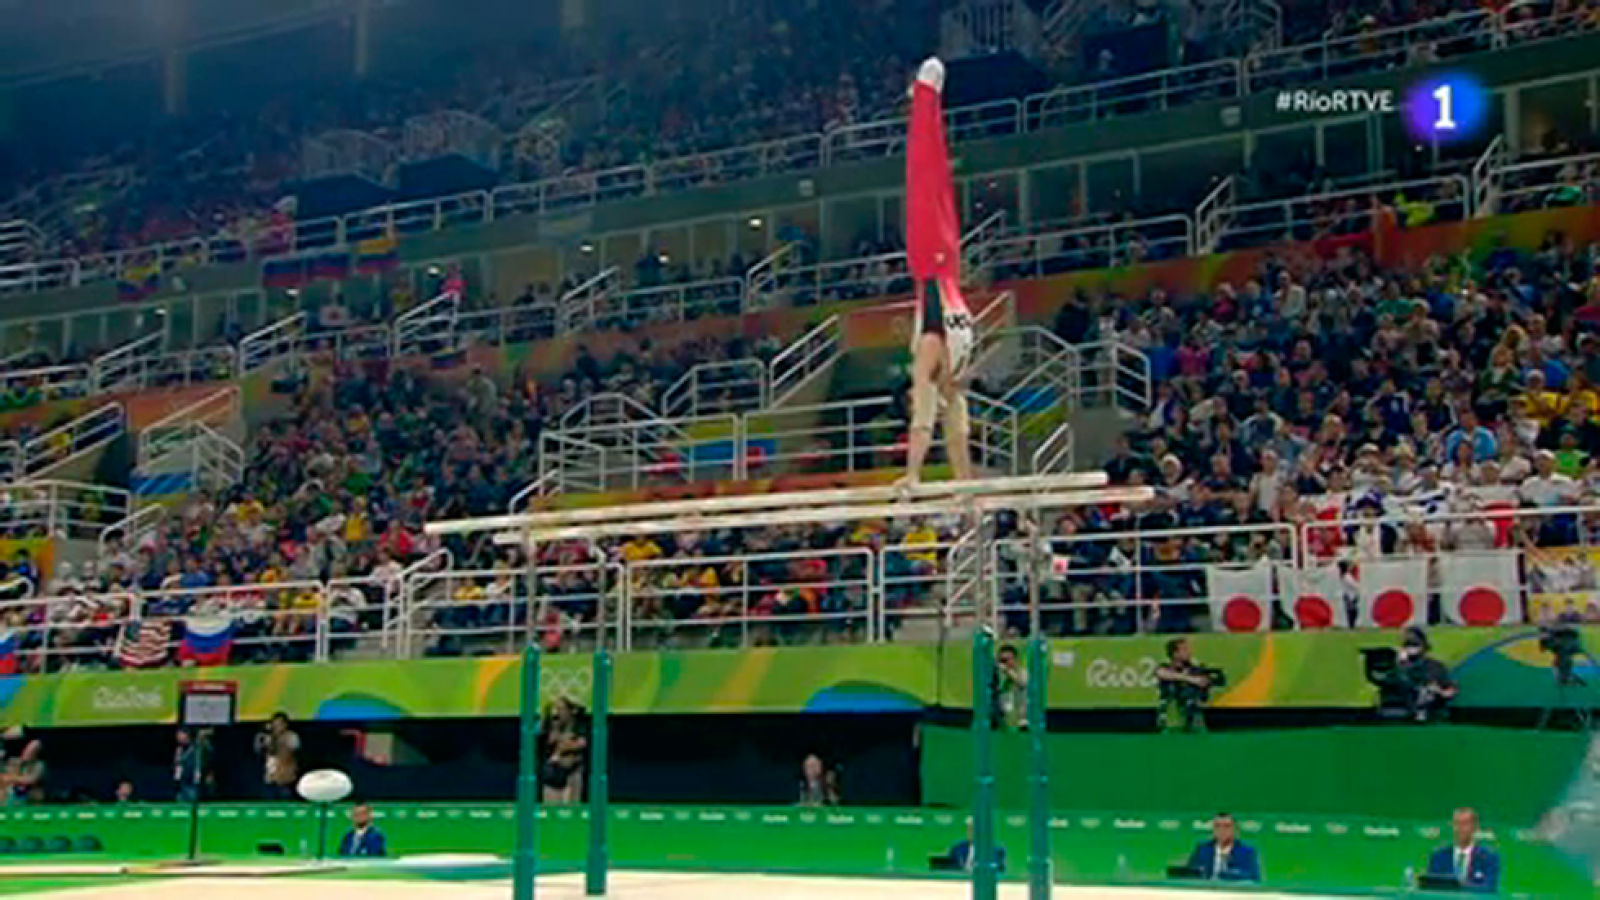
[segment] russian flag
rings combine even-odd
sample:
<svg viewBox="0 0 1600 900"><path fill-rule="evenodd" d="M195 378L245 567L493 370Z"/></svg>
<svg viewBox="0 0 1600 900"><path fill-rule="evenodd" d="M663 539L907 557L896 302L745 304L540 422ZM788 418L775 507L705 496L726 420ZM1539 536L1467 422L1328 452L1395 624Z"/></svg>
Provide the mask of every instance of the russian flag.
<svg viewBox="0 0 1600 900"><path fill-rule="evenodd" d="M310 280L305 258L293 257L267 260L263 265L262 283L264 287L285 289L302 287Z"/></svg>
<svg viewBox="0 0 1600 900"><path fill-rule="evenodd" d="M18 658L17 654L18 644L16 633L10 630L0 633L0 676L16 675L18 668Z"/></svg>
<svg viewBox="0 0 1600 900"><path fill-rule="evenodd" d="M313 279L325 279L338 280L349 276L351 258L349 252L335 252L325 253L312 258L308 267L309 277Z"/></svg>
<svg viewBox="0 0 1600 900"><path fill-rule="evenodd" d="M185 620L184 635L179 648L179 662L205 666L224 665L228 663L234 636L235 621L228 617L190 617Z"/></svg>

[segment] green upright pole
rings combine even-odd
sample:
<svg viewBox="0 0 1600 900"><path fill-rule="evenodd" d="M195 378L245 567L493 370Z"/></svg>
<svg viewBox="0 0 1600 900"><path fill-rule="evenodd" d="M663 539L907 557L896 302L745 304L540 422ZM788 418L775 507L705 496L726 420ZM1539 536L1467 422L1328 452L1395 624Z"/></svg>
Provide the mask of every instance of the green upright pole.
<svg viewBox="0 0 1600 900"><path fill-rule="evenodd" d="M538 866L537 821L540 801L538 770L538 745L541 725L540 706L540 648L531 640L523 650L520 708L520 749L517 785L515 849L513 859L513 900L534 900L536 874Z"/></svg>
<svg viewBox="0 0 1600 900"><path fill-rule="evenodd" d="M591 745L589 776L589 836L586 877L586 895L603 897L607 892L608 851L609 765L608 747L611 698L612 661L608 651L601 646L594 655Z"/></svg>
<svg viewBox="0 0 1600 900"><path fill-rule="evenodd" d="M972 870L972 900L997 900L997 878L994 827L995 788L992 755L992 688L994 673L995 640L993 632L988 627L981 627L974 636L973 657L973 721L972 725L975 771L975 789L973 805Z"/></svg>
<svg viewBox="0 0 1600 900"><path fill-rule="evenodd" d="M1049 824L1050 815L1048 762L1046 753L1047 717L1048 642L1036 631L1028 645L1026 700L1030 753L1029 861L1028 866L1029 900L1049 900L1051 893L1051 854Z"/></svg>

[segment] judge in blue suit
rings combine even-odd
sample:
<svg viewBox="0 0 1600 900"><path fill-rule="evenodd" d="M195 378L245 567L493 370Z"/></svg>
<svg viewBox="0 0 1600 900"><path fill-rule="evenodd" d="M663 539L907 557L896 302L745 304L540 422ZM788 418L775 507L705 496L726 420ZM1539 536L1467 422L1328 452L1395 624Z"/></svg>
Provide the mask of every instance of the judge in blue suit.
<svg viewBox="0 0 1600 900"><path fill-rule="evenodd" d="M1476 893L1497 893L1500 874L1500 860L1492 850L1477 843L1479 820L1477 813L1471 808L1456 809L1452 818L1453 841L1451 845L1437 850L1430 856L1427 872L1430 876L1455 879L1463 890Z"/></svg>
<svg viewBox="0 0 1600 900"><path fill-rule="evenodd" d="M387 855L386 841L384 836L374 823L371 808L365 804L358 804L350 810L352 828L342 837L338 850L339 857L369 857L380 858Z"/></svg>
<svg viewBox="0 0 1600 900"><path fill-rule="evenodd" d="M951 846L946 856L952 866L962 870L971 871L974 863L973 840L974 827L972 821L968 818L967 825L967 838ZM998 873L1004 873L1006 868L1006 849L996 841L994 846L995 868Z"/></svg>
<svg viewBox="0 0 1600 900"><path fill-rule="evenodd" d="M1212 839L1199 844L1189 858L1188 865L1199 877L1210 880L1245 882L1259 882L1261 878L1259 856L1254 848L1237 840L1237 826L1233 817L1226 812L1217 814L1212 823Z"/></svg>

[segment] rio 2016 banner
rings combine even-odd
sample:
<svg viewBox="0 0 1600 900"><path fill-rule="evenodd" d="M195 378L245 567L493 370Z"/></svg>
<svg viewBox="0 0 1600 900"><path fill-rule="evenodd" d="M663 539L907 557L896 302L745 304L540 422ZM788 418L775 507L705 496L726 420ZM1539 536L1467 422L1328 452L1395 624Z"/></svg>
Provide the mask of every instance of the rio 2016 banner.
<svg viewBox="0 0 1600 900"><path fill-rule="evenodd" d="M0 678L0 726L58 727L172 723L182 681L216 680L236 683L241 718L261 721L280 710L299 720L362 721L433 717L510 717L518 713L518 657L482 657L105 673L85 672ZM971 706L971 644L970 643L765 648L752 650L627 653L616 657L613 708L619 714L870 712L914 711L928 706ZM1213 698L1213 706L1238 708L1357 708L1371 705L1375 693L1364 677L1361 648L1396 644L1396 635L1382 632L1323 632L1250 635L1197 635L1190 638L1197 660L1226 670L1229 684ZM1544 708L1559 703L1550 656L1540 649L1537 630L1528 628L1438 629L1431 635L1436 656L1450 667L1462 690L1459 705ZM1164 657L1165 637L1058 639L1050 645L1049 702L1056 709L1154 709L1156 668ZM543 701L563 697L589 703L591 662L586 655L546 656L542 673ZM1592 659L1582 658L1576 669L1591 684L1600 678ZM1600 627L1585 627L1581 637L1590 647L1600 640Z"/></svg>

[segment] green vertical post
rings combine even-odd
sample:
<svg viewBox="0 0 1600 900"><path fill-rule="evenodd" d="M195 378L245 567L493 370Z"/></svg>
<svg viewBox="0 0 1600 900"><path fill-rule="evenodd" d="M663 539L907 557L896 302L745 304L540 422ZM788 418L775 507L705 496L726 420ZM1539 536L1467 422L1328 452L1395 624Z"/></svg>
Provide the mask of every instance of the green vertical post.
<svg viewBox="0 0 1600 900"><path fill-rule="evenodd" d="M592 721L589 770L589 836L585 885L587 896L604 896L607 892L607 876L609 861L608 835L609 797L609 724L611 700L612 662L610 655L602 646L594 654L592 686Z"/></svg>
<svg viewBox="0 0 1600 900"><path fill-rule="evenodd" d="M1047 691L1049 643L1037 630L1028 643L1026 700L1030 764L1029 852L1028 869L1029 900L1049 900L1051 893L1051 869L1049 781L1047 751Z"/></svg>
<svg viewBox="0 0 1600 900"><path fill-rule="evenodd" d="M538 770L538 745L541 725L540 704L540 670L541 654L538 645L530 640L523 650L520 707L520 746L516 796L515 845L513 860L513 900L534 900L538 857L537 822L540 800Z"/></svg>
<svg viewBox="0 0 1600 900"><path fill-rule="evenodd" d="M972 726L975 772L975 788L973 806L972 860L972 900L997 900L997 879L994 826L995 818L995 785L992 754L992 726L995 641L993 631L983 626L975 633L973 649L973 719Z"/></svg>

